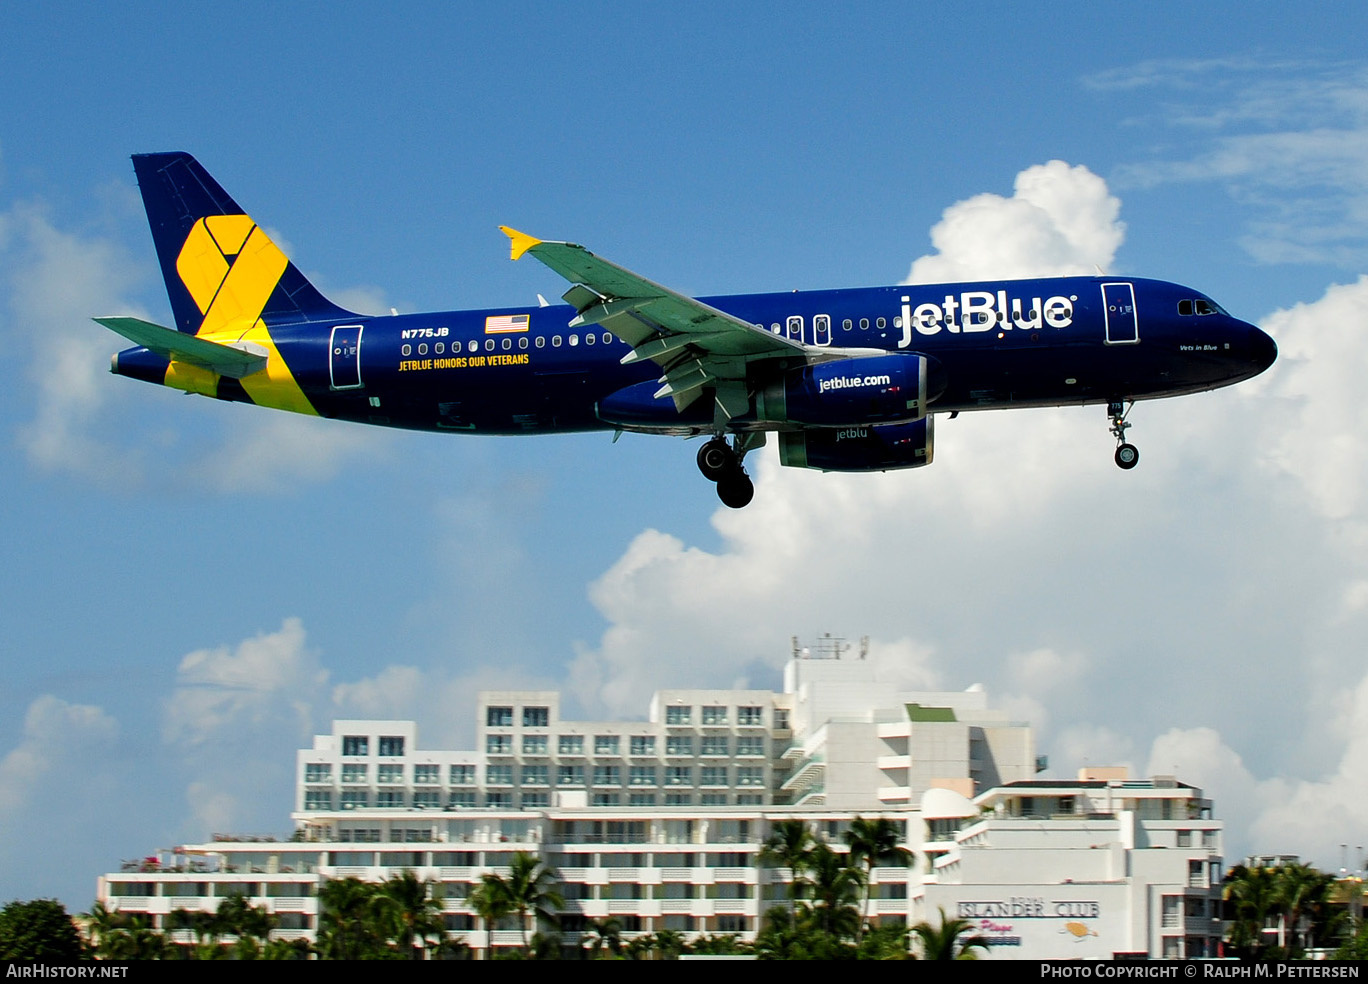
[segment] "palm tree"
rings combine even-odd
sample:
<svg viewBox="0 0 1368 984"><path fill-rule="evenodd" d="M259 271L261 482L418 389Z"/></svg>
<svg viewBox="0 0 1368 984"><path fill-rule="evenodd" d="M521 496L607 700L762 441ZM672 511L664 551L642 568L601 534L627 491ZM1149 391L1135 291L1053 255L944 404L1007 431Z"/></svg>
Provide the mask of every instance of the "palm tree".
<svg viewBox="0 0 1368 984"><path fill-rule="evenodd" d="M1309 930L1305 937L1301 934L1300 925L1303 915L1316 915L1327 900L1334 882L1333 878L1309 865L1296 863L1281 865L1276 869L1274 897L1283 914L1287 931L1288 956L1302 953L1311 943Z"/></svg>
<svg viewBox="0 0 1368 984"><path fill-rule="evenodd" d="M923 960L976 960L974 950L988 951L989 946L984 937L976 933L972 922L959 918L947 919L944 909L939 908L941 922L939 927L934 927L924 921L918 923L911 928L911 933L920 941Z"/></svg>
<svg viewBox="0 0 1368 984"><path fill-rule="evenodd" d="M319 891L320 914L317 947L320 956L326 959L370 959L379 955L384 948L384 938L378 928L375 902L378 886L352 877L327 881Z"/></svg>
<svg viewBox="0 0 1368 984"><path fill-rule="evenodd" d="M904 825L885 817L871 820L856 816L845 836L852 866L863 864L865 880L865 893L860 905L861 919L855 938L857 946L861 942L868 914L871 876L873 868L885 864L907 867L914 866L916 858L914 852L900 845Z"/></svg>
<svg viewBox="0 0 1368 984"><path fill-rule="evenodd" d="M1261 867L1248 868L1243 865L1237 865L1229 870L1224 880L1223 897L1234 905L1235 915L1230 932L1230 943L1239 951L1252 956L1260 954L1264 945L1263 931L1269 915L1277 908L1277 886L1273 869Z"/></svg>
<svg viewBox="0 0 1368 984"><path fill-rule="evenodd" d="M622 951L621 924L619 920L611 916L601 920L591 919L587 920L587 928L591 936L588 947L590 959L609 959L619 956Z"/></svg>
<svg viewBox="0 0 1368 984"><path fill-rule="evenodd" d="M564 906L564 898L556 888L558 877L555 871L544 865L536 855L526 852L516 852L510 860L509 875L505 881L508 900L512 911L517 913L525 951L529 945L529 914L537 925L556 924L556 911Z"/></svg>
<svg viewBox="0 0 1368 984"><path fill-rule="evenodd" d="M481 876L481 881L469 895L469 904L485 922L487 944L485 959L492 959L493 943L493 933L496 923L510 915L515 909L507 881L500 875L493 873L486 873Z"/></svg>
<svg viewBox="0 0 1368 984"><path fill-rule="evenodd" d="M213 930L218 935L228 934L238 937L233 949L234 954L239 960L260 957L261 944L266 941L277 923L276 918L264 910L250 905L242 894L234 893L225 897L220 903L212 921Z"/></svg>
<svg viewBox="0 0 1368 984"><path fill-rule="evenodd" d="M802 883L802 874L807 867L815 840L806 823L800 819L790 819L773 823L769 837L762 846L758 856L759 863L764 866L789 869L791 876L788 892L791 912L795 910Z"/></svg>
<svg viewBox="0 0 1368 984"><path fill-rule="evenodd" d="M837 939L844 936L854 936L860 926L861 916L855 904L860 898L865 879L862 871L848 863L846 857L838 853L825 844L819 843L808 853L807 868L811 877L810 889L812 894L814 916L818 928Z"/></svg>
<svg viewBox="0 0 1368 984"><path fill-rule="evenodd" d="M444 929L440 914L440 903L432 897L432 882L419 879L413 871L405 870L381 884L376 897L376 909L386 924L386 935L394 939L400 949L412 959L421 959L430 938L442 939ZM415 938L420 944L414 945Z"/></svg>

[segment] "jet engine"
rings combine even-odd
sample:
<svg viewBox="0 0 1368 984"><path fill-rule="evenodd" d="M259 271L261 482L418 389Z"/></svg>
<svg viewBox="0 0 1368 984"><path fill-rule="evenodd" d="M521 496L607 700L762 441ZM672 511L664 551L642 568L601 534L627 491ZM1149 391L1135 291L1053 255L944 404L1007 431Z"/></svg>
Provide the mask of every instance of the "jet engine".
<svg viewBox="0 0 1368 984"><path fill-rule="evenodd" d="M840 428L809 428L801 431L783 432L778 435L780 463L786 466L812 468L826 471L882 471L920 467L931 463L933 458L933 416L906 423Z"/></svg>
<svg viewBox="0 0 1368 984"><path fill-rule="evenodd" d="M795 423L821 427L857 426L920 420L927 415L927 402L940 394L945 388L944 373L938 361L919 354L891 354L834 360L793 370L758 391L755 398L756 419L763 422Z"/></svg>

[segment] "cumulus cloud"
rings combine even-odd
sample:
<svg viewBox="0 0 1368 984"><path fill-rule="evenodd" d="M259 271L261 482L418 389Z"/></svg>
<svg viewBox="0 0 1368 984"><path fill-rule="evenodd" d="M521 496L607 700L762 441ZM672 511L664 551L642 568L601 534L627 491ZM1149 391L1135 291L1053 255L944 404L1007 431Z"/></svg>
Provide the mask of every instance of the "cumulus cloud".
<svg viewBox="0 0 1368 984"><path fill-rule="evenodd" d="M118 735L118 724L101 708L90 705L73 704L51 695L43 695L30 704L25 715L22 741L0 760L0 816L18 811L42 784L58 769L79 766L92 750L108 744Z"/></svg>
<svg viewBox="0 0 1368 984"><path fill-rule="evenodd" d="M1057 160L1027 168L1017 175L1011 198L985 192L948 207L930 235L937 252L914 260L905 283L938 283L994 278L1051 277L1094 273L1096 268L1107 270L1124 238L1125 225L1119 221L1120 201L1109 192L1105 182L1086 168Z"/></svg>

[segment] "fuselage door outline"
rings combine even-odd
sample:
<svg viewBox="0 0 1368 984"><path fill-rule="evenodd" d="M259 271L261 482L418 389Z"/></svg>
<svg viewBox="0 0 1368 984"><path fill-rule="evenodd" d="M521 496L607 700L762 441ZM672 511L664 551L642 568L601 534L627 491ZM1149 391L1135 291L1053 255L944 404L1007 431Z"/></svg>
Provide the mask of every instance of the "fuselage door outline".
<svg viewBox="0 0 1368 984"><path fill-rule="evenodd" d="M1138 322L1133 284L1128 282L1102 283L1106 345L1139 343L1138 330Z"/></svg>
<svg viewBox="0 0 1368 984"><path fill-rule="evenodd" d="M345 390L362 388L360 361L360 343L363 330L363 325L333 326L330 337L329 350L330 385L332 390Z"/></svg>

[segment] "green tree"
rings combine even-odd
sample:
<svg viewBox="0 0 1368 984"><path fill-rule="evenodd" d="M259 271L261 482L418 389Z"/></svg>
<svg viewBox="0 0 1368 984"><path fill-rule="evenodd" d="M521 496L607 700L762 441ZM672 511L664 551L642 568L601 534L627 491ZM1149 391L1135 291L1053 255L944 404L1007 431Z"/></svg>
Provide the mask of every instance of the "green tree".
<svg viewBox="0 0 1368 984"><path fill-rule="evenodd" d="M831 849L828 845L819 843L810 851L807 863L814 916L818 927L836 938L855 936L860 926L861 916L856 904L860 898L864 883L864 875L860 869L851 865L847 857Z"/></svg>
<svg viewBox="0 0 1368 984"><path fill-rule="evenodd" d="M770 835L762 846L757 858L762 866L788 869L791 877L788 888L790 911L794 911L803 886L803 874L807 869L815 839L805 821L798 819L788 819L772 824Z"/></svg>
<svg viewBox="0 0 1368 984"><path fill-rule="evenodd" d="M261 907L252 906L241 893L232 893L222 899L213 917L212 924L217 936L230 935L237 939L229 949L231 956L237 959L258 959L262 954L262 947L277 924L276 918Z"/></svg>
<svg viewBox="0 0 1368 984"><path fill-rule="evenodd" d="M0 908L0 959L33 961L42 960L69 962L79 960L84 953L79 931L62 903L54 899L39 899L26 902L15 900Z"/></svg>
<svg viewBox="0 0 1368 984"><path fill-rule="evenodd" d="M858 947L863 935L865 922L868 918L871 877L874 868L885 865L909 867L915 864L915 853L901 845L904 824L887 818L869 820L857 816L844 836L849 848L850 864L863 867L865 892L860 904L861 920L854 939Z"/></svg>
<svg viewBox="0 0 1368 984"><path fill-rule="evenodd" d="M386 956L385 936L377 912L378 885L354 878L328 880L319 891L319 924L316 948L321 958L352 960L382 958Z"/></svg>
<svg viewBox="0 0 1368 984"><path fill-rule="evenodd" d="M422 959L430 940L440 941L445 933L440 913L441 905L433 896L433 883L420 879L412 870L405 870L384 882L377 891L374 905L386 937L394 939L401 954L411 959Z"/></svg>
<svg viewBox="0 0 1368 984"><path fill-rule="evenodd" d="M1303 956L1306 949L1315 945L1318 928L1329 930L1325 917L1328 913L1328 903L1334 884L1334 878L1308 865L1295 863L1279 866L1275 871L1275 883L1274 898L1284 920L1288 956L1296 958Z"/></svg>
<svg viewBox="0 0 1368 984"><path fill-rule="evenodd" d="M1231 923L1228 940L1237 955L1257 959L1262 956L1265 949L1264 929L1269 916L1277 910L1277 887L1273 868L1236 865L1227 872L1223 885L1223 897L1232 904L1234 918Z"/></svg>
<svg viewBox="0 0 1368 984"><path fill-rule="evenodd" d="M526 852L516 852L510 860L509 873L506 880L506 890L512 913L516 913L523 938L524 950L529 948L529 928L554 927L557 922L557 913L564 905L564 900L557 887L558 877L555 871L544 865L536 855Z"/></svg>
<svg viewBox="0 0 1368 984"><path fill-rule="evenodd" d="M959 918L947 919L943 908L939 909L941 921L938 927L923 921L911 927L911 934L920 942L922 959L943 961L976 959L975 950L987 951L989 947L984 937L976 933L972 922Z"/></svg>
<svg viewBox="0 0 1368 984"><path fill-rule="evenodd" d="M496 924L513 913L515 908L506 879L495 873L486 873L481 876L481 881L470 894L469 903L479 917L484 920L487 940L485 959L493 958L493 932Z"/></svg>
<svg viewBox="0 0 1368 984"><path fill-rule="evenodd" d="M621 935L621 922L612 916L602 920L588 919L587 928L590 938L587 945L589 959L614 959L621 956L624 944Z"/></svg>

